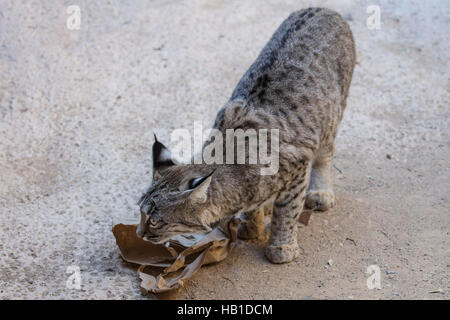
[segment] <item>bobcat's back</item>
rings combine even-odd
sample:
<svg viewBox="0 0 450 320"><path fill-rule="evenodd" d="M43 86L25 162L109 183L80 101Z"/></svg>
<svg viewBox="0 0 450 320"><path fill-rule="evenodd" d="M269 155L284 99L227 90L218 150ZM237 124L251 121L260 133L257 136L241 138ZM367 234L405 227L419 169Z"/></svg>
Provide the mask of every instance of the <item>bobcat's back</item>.
<svg viewBox="0 0 450 320"><path fill-rule="evenodd" d="M233 92L229 102L219 113L214 126L219 129L238 128L280 128L280 142L317 150L323 140L333 139L337 131L337 126L342 117L356 59L353 37L348 25L340 15L333 11L321 8L310 8L292 13L280 26L255 61L244 75Z"/></svg>

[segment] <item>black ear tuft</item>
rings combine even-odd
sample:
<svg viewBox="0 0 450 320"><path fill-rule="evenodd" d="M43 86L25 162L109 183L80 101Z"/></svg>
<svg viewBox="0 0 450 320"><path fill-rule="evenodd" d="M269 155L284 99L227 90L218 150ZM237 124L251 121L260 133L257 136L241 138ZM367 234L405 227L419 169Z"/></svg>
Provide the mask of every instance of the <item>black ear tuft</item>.
<svg viewBox="0 0 450 320"><path fill-rule="evenodd" d="M162 143L158 141L156 135L154 135L155 141L152 148L153 158L153 170L156 170L175 165L175 162L171 159L171 155L169 150Z"/></svg>

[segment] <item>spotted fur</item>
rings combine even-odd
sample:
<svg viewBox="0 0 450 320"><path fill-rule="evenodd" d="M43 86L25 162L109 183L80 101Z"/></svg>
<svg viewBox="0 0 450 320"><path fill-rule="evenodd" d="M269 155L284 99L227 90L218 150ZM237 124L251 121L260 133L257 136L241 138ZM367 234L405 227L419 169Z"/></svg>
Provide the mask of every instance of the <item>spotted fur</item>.
<svg viewBox="0 0 450 320"><path fill-rule="evenodd" d="M349 26L338 13L322 8L310 8L293 13L281 24L255 61L239 82L230 99L219 111L213 126L224 134L226 129L279 129L279 169L276 175L260 175L260 165L177 165L165 158L158 167L158 154L154 154L154 183L140 201L142 218L138 233L156 241L163 241L167 235L183 232L198 232L208 230L224 217L244 210L249 221L241 226L240 235L246 238L256 237L260 230L262 208L273 208L270 241L265 254L274 263L290 262L299 255L297 240L297 220L304 206L318 210L327 210L333 206L335 200L332 188L332 162L336 133L344 112L355 62L355 50L353 37ZM195 187L190 189L190 181L199 177L208 177Z"/></svg>

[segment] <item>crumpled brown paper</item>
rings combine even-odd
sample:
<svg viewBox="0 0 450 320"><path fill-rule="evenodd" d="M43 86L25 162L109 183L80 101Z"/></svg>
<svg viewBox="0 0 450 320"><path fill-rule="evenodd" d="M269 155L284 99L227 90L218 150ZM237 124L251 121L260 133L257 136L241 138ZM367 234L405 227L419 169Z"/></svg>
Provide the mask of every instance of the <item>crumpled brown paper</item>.
<svg viewBox="0 0 450 320"><path fill-rule="evenodd" d="M300 215L298 221L299 222L305 226L306 226L310 223L309 222L311 215L314 212L311 210L304 210Z"/></svg>
<svg viewBox="0 0 450 320"><path fill-rule="evenodd" d="M237 240L238 226L243 220L236 216L231 216L220 222L218 226L208 233L202 234L188 234L175 236L168 241L168 245L151 243L140 238L136 235L137 225L130 225L118 224L113 227L113 233L115 237L123 259L128 262L140 265L138 272L141 282L140 286L143 293L161 293L176 289L183 285L184 281L188 279L193 275L204 265L224 260L235 245ZM306 226L311 215L311 211L303 211L298 221Z"/></svg>
<svg viewBox="0 0 450 320"><path fill-rule="evenodd" d="M143 294L152 293L160 293L176 289L183 285L183 282L188 279L203 265L221 261L226 258L236 243L238 226L241 221L238 217L232 216L220 222L218 226L211 231L205 234L198 234L178 235L169 240L168 245L160 244L156 244L143 240L136 235L136 225L130 225L118 224L113 227L113 233L122 255L123 259L128 262L140 265L138 271L141 281L140 287ZM161 273L160 268L164 268Z"/></svg>

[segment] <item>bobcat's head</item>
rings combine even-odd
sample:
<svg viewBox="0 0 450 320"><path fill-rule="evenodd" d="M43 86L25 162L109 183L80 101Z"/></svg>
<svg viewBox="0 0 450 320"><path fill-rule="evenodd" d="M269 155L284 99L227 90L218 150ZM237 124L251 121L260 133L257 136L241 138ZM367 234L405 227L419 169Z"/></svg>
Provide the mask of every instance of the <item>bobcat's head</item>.
<svg viewBox="0 0 450 320"><path fill-rule="evenodd" d="M137 236L155 243L163 243L176 234L189 233L203 233L211 230L213 225L219 219L214 212L210 198L211 182L213 178L214 166L208 165L178 165L171 159L169 150L157 140L155 135L155 141L153 145L153 182L150 188L141 198L139 202L141 217L137 232Z"/></svg>

